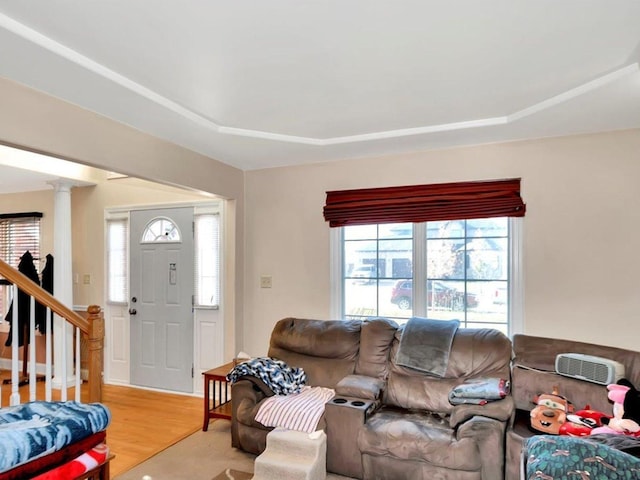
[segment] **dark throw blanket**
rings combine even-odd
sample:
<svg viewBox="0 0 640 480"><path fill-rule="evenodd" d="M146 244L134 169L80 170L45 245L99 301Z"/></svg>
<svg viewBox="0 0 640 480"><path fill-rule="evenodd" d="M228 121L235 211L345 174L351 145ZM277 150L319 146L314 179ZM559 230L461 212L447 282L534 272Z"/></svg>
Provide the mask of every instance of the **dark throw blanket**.
<svg viewBox="0 0 640 480"><path fill-rule="evenodd" d="M228 373L226 377L229 382L234 383L243 377L248 376L252 376L260 379L277 395L286 395L300 392L302 388L306 383L306 375L303 369L291 367L281 360L268 357L258 357L244 362L237 365Z"/></svg>
<svg viewBox="0 0 640 480"><path fill-rule="evenodd" d="M460 323L459 320L435 320L416 317L412 317L405 326L396 357L397 364L439 377L443 377L447 369L452 342Z"/></svg>

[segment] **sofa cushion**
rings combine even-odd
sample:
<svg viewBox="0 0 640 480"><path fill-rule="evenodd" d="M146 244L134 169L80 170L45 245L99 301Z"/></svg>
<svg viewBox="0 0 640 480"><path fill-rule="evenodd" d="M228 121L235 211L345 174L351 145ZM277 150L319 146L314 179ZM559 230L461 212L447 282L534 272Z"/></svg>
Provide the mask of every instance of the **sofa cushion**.
<svg viewBox="0 0 640 480"><path fill-rule="evenodd" d="M397 365L395 359L401 336L401 329L396 334L390 355L390 367L388 383L384 399L386 404L409 409L418 409L449 414L453 409L448 397L451 390L466 380L480 378L500 378L505 379L510 377L510 364L512 352L510 340L500 331L488 328L480 329L459 328L454 338L444 378L435 377L413 369Z"/></svg>
<svg viewBox="0 0 640 480"><path fill-rule="evenodd" d="M385 379L388 374L388 363L390 350L395 334L398 329L398 324L392 320L381 318L366 320L362 322L360 338L360 349L358 358L355 369L356 374Z"/></svg>
<svg viewBox="0 0 640 480"><path fill-rule="evenodd" d="M456 470L477 471L481 468L481 460L476 442L470 438L456 439L455 430L451 429L447 418L432 414L391 408L383 408L370 418L360 431L358 437L358 447L363 454L380 456L384 455L403 460L417 460L426 462L439 467Z"/></svg>
<svg viewBox="0 0 640 480"><path fill-rule="evenodd" d="M349 375L345 377L336 385L335 392L337 396L342 396L353 397L363 399L374 400L378 399L384 386L384 381L380 379L362 375Z"/></svg>
<svg viewBox="0 0 640 480"><path fill-rule="evenodd" d="M307 385L333 388L344 377L354 372L360 344L360 337L361 321L325 320L286 318L277 322L272 332L268 356L285 361L290 366L303 368L307 376Z"/></svg>

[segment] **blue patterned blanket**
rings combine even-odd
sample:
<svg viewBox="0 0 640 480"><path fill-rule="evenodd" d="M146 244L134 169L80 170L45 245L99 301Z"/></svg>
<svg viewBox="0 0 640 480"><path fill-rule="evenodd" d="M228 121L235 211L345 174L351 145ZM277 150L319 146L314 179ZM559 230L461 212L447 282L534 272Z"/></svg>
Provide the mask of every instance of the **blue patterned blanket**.
<svg viewBox="0 0 640 480"><path fill-rule="evenodd" d="M298 393L306 383L306 374L302 368L294 368L289 366L284 362L280 360L268 357L258 357L236 365L226 377L229 382L234 383L241 377L246 376L253 376L258 378L264 382L277 395L287 395L293 393Z"/></svg>
<svg viewBox="0 0 640 480"><path fill-rule="evenodd" d="M608 445L592 441L589 436L583 437L577 437L550 435L536 435L525 440L523 453L526 464L523 468L525 475L521 478L532 479L591 479L595 480L604 479L633 480L640 478L640 459L616 449Z"/></svg>
<svg viewBox="0 0 640 480"><path fill-rule="evenodd" d="M49 402L37 401L0 409L0 473L37 458L59 450L75 442L107 428L111 419L111 414L107 407L99 403L85 404L72 401L64 402Z"/></svg>

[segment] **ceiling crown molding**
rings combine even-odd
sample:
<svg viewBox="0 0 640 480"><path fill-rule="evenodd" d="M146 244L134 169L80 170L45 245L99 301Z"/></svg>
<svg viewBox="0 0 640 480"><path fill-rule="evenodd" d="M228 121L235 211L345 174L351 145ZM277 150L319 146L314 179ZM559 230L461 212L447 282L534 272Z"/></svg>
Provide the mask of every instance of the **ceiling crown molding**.
<svg viewBox="0 0 640 480"><path fill-rule="evenodd" d="M559 94L515 112L503 116L433 125L375 132L363 134L324 138L305 137L222 125L150 89L33 29L0 12L0 27L50 52L102 77L206 129L219 134L270 140L272 141L315 146L327 146L371 141L462 130L483 127L488 127L508 124L536 114L611 83L623 77L640 72L639 63L633 63L606 74Z"/></svg>

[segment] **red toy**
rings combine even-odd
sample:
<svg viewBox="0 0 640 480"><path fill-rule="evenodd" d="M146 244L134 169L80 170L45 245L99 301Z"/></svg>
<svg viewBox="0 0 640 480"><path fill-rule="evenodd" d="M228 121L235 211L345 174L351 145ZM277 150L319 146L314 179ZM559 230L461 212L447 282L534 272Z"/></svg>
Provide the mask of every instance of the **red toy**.
<svg viewBox="0 0 640 480"><path fill-rule="evenodd" d="M567 415L567 422L560 427L559 435L578 436L585 436L590 435L593 429L603 425L603 419L611 418L604 413L592 409L587 404L584 409L576 411L575 413Z"/></svg>

